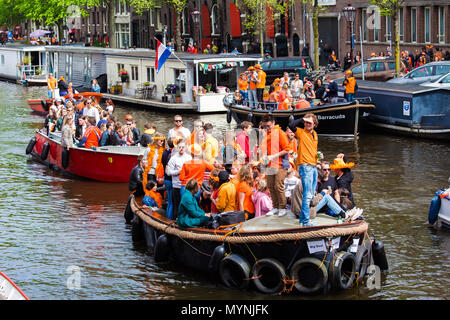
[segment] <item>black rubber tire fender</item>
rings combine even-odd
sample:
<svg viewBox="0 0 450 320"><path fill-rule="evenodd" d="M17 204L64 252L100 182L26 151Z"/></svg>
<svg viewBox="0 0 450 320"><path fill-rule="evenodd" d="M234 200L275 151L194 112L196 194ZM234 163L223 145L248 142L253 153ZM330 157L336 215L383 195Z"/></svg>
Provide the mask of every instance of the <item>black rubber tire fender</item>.
<svg viewBox="0 0 450 320"><path fill-rule="evenodd" d="M141 241L143 238L143 224L141 219L137 216L135 216L131 223L131 229L132 241L135 242Z"/></svg>
<svg viewBox="0 0 450 320"><path fill-rule="evenodd" d="M170 244L168 236L165 234L161 234L157 239L154 248L154 258L155 262L165 262L169 260L170 250Z"/></svg>
<svg viewBox="0 0 450 320"><path fill-rule="evenodd" d="M295 281L294 285L297 290L302 293L312 293L316 292L325 287L328 281L328 272L326 267L324 263L318 259L313 257L305 257L296 261L293 265L290 270L290 276L291 280Z"/></svg>
<svg viewBox="0 0 450 320"><path fill-rule="evenodd" d="M208 264L208 269L216 275L219 268L220 261L226 256L226 249L223 243L215 248L211 256L210 260Z"/></svg>
<svg viewBox="0 0 450 320"><path fill-rule="evenodd" d="M236 254L230 254L220 261L219 268L219 274L222 281L227 287L231 288L246 289L249 283L251 269L250 265L246 259L240 255Z"/></svg>
<svg viewBox="0 0 450 320"><path fill-rule="evenodd" d="M355 278L356 268L356 259L354 254L348 252L340 251L335 254L329 268L329 272L332 286L338 289L348 289L352 285Z"/></svg>
<svg viewBox="0 0 450 320"><path fill-rule="evenodd" d="M134 216L134 214L131 208L131 202L134 196L135 195L131 194L128 199L124 213L124 216L126 223L130 223L132 220Z"/></svg>
<svg viewBox="0 0 450 320"><path fill-rule="evenodd" d="M26 153L27 155L31 153L33 150L36 143L36 139L34 136L29 142L26 149Z"/></svg>
<svg viewBox="0 0 450 320"><path fill-rule="evenodd" d="M283 280L286 278L286 272L285 268L283 264L277 260L272 258L265 258L256 261L252 268L252 272L251 273L253 282L257 289L261 292L267 294L275 294L280 292L283 290L284 284Z"/></svg>
<svg viewBox="0 0 450 320"><path fill-rule="evenodd" d="M232 119L232 113L230 109L227 109L227 123L231 123Z"/></svg>
<svg viewBox="0 0 450 320"><path fill-rule="evenodd" d="M64 147L61 153L61 163L63 168L66 169L68 167L69 163L69 159L70 155L69 150L68 150L65 148Z"/></svg>
<svg viewBox="0 0 450 320"><path fill-rule="evenodd" d="M356 254L355 258L356 262L356 266L355 269L357 273L358 277L358 280L362 280L366 274L368 266L370 265L371 255L371 243L370 239L366 239L366 244L360 247L360 249Z"/></svg>
<svg viewBox="0 0 450 320"><path fill-rule="evenodd" d="M47 142L46 141L43 145L41 152L41 158L42 160L46 160L48 156L50 149L50 144Z"/></svg>

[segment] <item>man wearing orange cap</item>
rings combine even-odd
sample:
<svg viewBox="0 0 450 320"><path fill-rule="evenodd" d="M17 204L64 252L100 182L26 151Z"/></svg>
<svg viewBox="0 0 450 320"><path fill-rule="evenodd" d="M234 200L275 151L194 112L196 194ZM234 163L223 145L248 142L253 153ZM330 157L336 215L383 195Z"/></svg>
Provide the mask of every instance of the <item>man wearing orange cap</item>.
<svg viewBox="0 0 450 320"><path fill-rule="evenodd" d="M258 102L257 93L256 88L257 90L257 79L258 75L253 66L250 66L248 69L250 72L248 76L248 80L249 86L248 91L249 107L253 109L254 108L258 106Z"/></svg>
<svg viewBox="0 0 450 320"><path fill-rule="evenodd" d="M247 90L249 85L248 83L248 79L245 73L241 73L240 76L240 78L238 80L238 86L239 92L241 96L241 100L242 98L244 102L244 105L246 105L248 100L248 92Z"/></svg>
<svg viewBox="0 0 450 320"><path fill-rule="evenodd" d="M343 85L345 88L345 97L348 102L350 102L354 100L354 95L357 88L356 79L354 78L351 70L347 70L345 73L345 79L343 83Z"/></svg>
<svg viewBox="0 0 450 320"><path fill-rule="evenodd" d="M261 65L256 63L255 68L257 71L257 83L256 87L257 93L257 98L260 104L261 103L263 102L263 94L265 89L266 83L266 74L263 70Z"/></svg>

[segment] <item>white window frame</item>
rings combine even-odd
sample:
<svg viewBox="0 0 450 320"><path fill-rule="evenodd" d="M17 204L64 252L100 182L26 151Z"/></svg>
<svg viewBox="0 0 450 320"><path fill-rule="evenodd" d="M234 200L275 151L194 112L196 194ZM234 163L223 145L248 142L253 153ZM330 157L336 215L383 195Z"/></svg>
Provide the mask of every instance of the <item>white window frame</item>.
<svg viewBox="0 0 450 320"><path fill-rule="evenodd" d="M445 7L440 6L439 8L438 6L438 43L445 43L445 32L446 28L445 21ZM443 34L441 34L441 25L442 23ZM441 19L441 12L442 14L442 18L444 19Z"/></svg>
<svg viewBox="0 0 450 320"><path fill-rule="evenodd" d="M392 21L391 17L387 16L385 17L386 29L386 35L385 33L386 42L390 42L392 38Z"/></svg>
<svg viewBox="0 0 450 320"><path fill-rule="evenodd" d="M211 23L211 35L219 35L218 31L220 30L216 30L215 24L217 24L218 29L221 27L218 24L219 17L218 10L218 5L216 4L214 4L211 9L211 13L210 17ZM217 17L214 13L216 8L217 12Z"/></svg>
<svg viewBox="0 0 450 320"><path fill-rule="evenodd" d="M155 81L155 70L154 66L146 66L146 77L147 82L154 83Z"/></svg>
<svg viewBox="0 0 450 320"><path fill-rule="evenodd" d="M427 43L431 43L431 8L429 7L425 7L424 10L424 42ZM429 38L427 42L427 14L426 14L428 11L428 34Z"/></svg>
<svg viewBox="0 0 450 320"><path fill-rule="evenodd" d="M361 14L362 28L362 32L363 42L366 42L368 40L367 33L367 9L362 9Z"/></svg>
<svg viewBox="0 0 450 320"><path fill-rule="evenodd" d="M154 27L155 26L154 19L154 11L153 9L149 9L149 22L151 27Z"/></svg>
<svg viewBox="0 0 450 320"><path fill-rule="evenodd" d="M412 9L411 7L411 42L413 43L417 43L417 7L413 7ZM415 39L413 38L413 34L415 34ZM414 12L414 21L413 18L413 10Z"/></svg>
<svg viewBox="0 0 450 320"><path fill-rule="evenodd" d="M380 30L381 30L380 27L382 26L378 25L378 29L377 26L377 22L376 24L375 22L373 31L374 33L374 42L379 42ZM378 10L374 10L374 14L373 12L374 17L374 21L380 21L379 11Z"/></svg>
<svg viewBox="0 0 450 320"><path fill-rule="evenodd" d="M139 81L139 66L137 65L131 65L131 80L134 81Z"/></svg>
<svg viewBox="0 0 450 320"><path fill-rule="evenodd" d="M155 27L156 31L162 31L163 27L163 25L161 19L161 8L159 7L155 7L156 17L156 23Z"/></svg>
<svg viewBox="0 0 450 320"><path fill-rule="evenodd" d="M106 15L107 16L105 12L103 12L103 33L106 34L107 34L107 19Z"/></svg>
<svg viewBox="0 0 450 320"><path fill-rule="evenodd" d="M400 8L399 9L398 15L399 23L399 40L400 42L404 42L404 8L402 7Z"/></svg>
<svg viewBox="0 0 450 320"><path fill-rule="evenodd" d="M182 15L181 19L182 25L182 35L188 35L188 26L189 28L188 21L189 23L188 14L188 8L185 8Z"/></svg>

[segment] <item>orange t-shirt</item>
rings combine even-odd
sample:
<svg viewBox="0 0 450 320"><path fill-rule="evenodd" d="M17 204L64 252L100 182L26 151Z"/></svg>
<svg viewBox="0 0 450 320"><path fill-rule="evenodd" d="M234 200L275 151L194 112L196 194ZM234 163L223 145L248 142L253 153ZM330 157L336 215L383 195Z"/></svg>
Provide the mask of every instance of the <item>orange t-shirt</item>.
<svg viewBox="0 0 450 320"><path fill-rule="evenodd" d="M85 143L85 148L89 149L92 147L97 147L99 146L99 142L101 137L101 133L100 129L96 126L91 126L87 128L84 134L84 137L88 138L87 139Z"/></svg>
<svg viewBox="0 0 450 320"><path fill-rule="evenodd" d="M204 160L189 160L183 164L183 166L180 172L179 178L182 186L185 186L188 181L193 178L197 180L199 188L203 182L204 178L204 174L206 170L212 171L215 168Z"/></svg>
<svg viewBox="0 0 450 320"><path fill-rule="evenodd" d="M251 81L251 80L253 77L253 75L250 75L249 78L249 89L256 89L257 87L256 85L258 84L254 81Z"/></svg>
<svg viewBox="0 0 450 320"><path fill-rule="evenodd" d="M259 84L258 82L256 87L260 89L264 89L266 84L266 73L264 71L260 71L259 73L258 71L258 75L257 79L260 80Z"/></svg>
<svg viewBox="0 0 450 320"><path fill-rule="evenodd" d="M317 134L313 129L312 133L308 132L305 128L298 128L295 134L298 140L297 165L305 164L316 165L317 163L317 154L318 138Z"/></svg>
<svg viewBox="0 0 450 320"><path fill-rule="evenodd" d="M49 91L50 90L51 90L55 89L57 85L57 81L56 78L51 78L53 79L48 79L47 81Z"/></svg>
<svg viewBox="0 0 450 320"><path fill-rule="evenodd" d="M354 95L355 91L356 79L354 77L350 77L345 80L344 80L343 84L345 87L345 92L346 94L351 93L353 93Z"/></svg>
<svg viewBox="0 0 450 320"><path fill-rule="evenodd" d="M239 89L240 90L244 91L248 89L248 85L249 86L247 81L242 79L238 79L238 83Z"/></svg>
<svg viewBox="0 0 450 320"><path fill-rule="evenodd" d="M254 213L255 209L254 210L254 205L252 199L253 191L251 187L245 182L239 182L238 186L237 187L237 201L239 209L240 210L239 194L241 193L245 193L245 196L243 206L243 210L247 211L250 213Z"/></svg>
<svg viewBox="0 0 450 320"><path fill-rule="evenodd" d="M267 155L270 155L278 153L284 150L289 152L289 143L288 138L285 132L277 125L267 135L263 140L261 146L262 151L267 153ZM281 168L282 157L280 156L275 159L269 162L268 166L274 168Z"/></svg>
<svg viewBox="0 0 450 320"><path fill-rule="evenodd" d="M154 199L160 209L161 209L163 204L163 200L161 194L152 190L146 190L145 188L145 191L146 195L147 195Z"/></svg>

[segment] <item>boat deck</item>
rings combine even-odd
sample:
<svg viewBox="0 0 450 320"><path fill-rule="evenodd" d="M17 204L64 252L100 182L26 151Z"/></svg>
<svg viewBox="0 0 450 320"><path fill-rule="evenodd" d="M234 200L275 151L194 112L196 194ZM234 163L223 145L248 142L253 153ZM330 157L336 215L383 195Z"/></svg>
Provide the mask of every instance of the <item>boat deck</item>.
<svg viewBox="0 0 450 320"><path fill-rule="evenodd" d="M240 228L240 231L245 231L249 232L256 231L273 231L283 229L296 229L300 227L299 220L293 212L288 212L285 216L281 217L277 216L263 216L251 219L243 223ZM315 219L311 219L312 222L316 224L316 226L328 226L337 224L337 218L332 217L325 214L319 213Z"/></svg>
<svg viewBox="0 0 450 320"><path fill-rule="evenodd" d="M141 99L134 97L130 96L113 94L103 93L103 98L106 99L110 98L112 100L116 103L120 103L137 105L145 107L153 108L157 110L162 109L166 110L181 111L197 111L197 105L189 103L180 103L162 102L158 100L154 99Z"/></svg>

